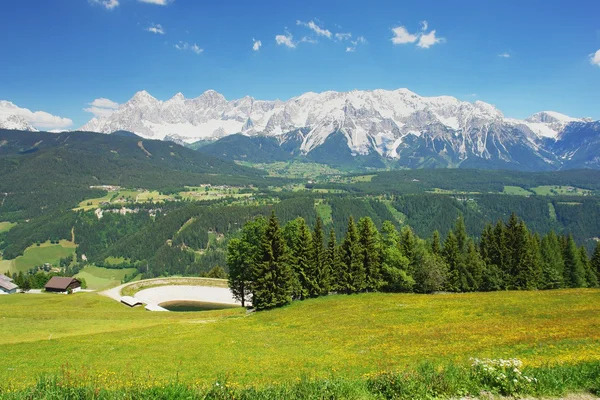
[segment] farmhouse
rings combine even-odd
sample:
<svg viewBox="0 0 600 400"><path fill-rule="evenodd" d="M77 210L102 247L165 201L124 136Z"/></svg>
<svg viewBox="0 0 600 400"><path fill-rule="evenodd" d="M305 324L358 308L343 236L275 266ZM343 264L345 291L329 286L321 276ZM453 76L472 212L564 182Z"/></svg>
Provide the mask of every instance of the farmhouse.
<svg viewBox="0 0 600 400"><path fill-rule="evenodd" d="M53 276L48 282L45 286L46 292L50 292L67 294L69 291L73 293L77 292L81 290L81 283L78 279L70 277L63 277Z"/></svg>
<svg viewBox="0 0 600 400"><path fill-rule="evenodd" d="M0 274L0 294L13 294L17 292L18 286L14 284L12 279L2 274Z"/></svg>

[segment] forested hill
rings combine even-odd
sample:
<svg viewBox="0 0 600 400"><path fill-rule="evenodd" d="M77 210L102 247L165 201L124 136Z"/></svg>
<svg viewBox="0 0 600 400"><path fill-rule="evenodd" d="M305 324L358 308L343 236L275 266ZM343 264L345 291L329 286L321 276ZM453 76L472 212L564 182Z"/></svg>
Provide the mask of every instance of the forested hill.
<svg viewBox="0 0 600 400"><path fill-rule="evenodd" d="M0 192L3 196L0 216L4 219L28 218L58 208L71 207L86 198L98 196L98 191L91 190L89 186L107 184L160 190L204 183L221 184L242 184L253 183L259 186L264 179L260 171L209 156L170 142L143 139L124 135L109 135L86 132L69 132L58 134L43 132L31 132L0 130Z"/></svg>

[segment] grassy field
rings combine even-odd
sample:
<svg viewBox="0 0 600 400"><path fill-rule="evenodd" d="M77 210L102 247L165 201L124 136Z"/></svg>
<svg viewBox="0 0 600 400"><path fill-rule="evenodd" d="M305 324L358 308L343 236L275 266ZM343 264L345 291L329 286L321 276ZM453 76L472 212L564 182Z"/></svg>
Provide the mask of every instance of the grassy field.
<svg viewBox="0 0 600 400"><path fill-rule="evenodd" d="M351 379L380 371L404 370L424 363L468 365L471 357L520 358L528 368L560 363L567 365L600 359L600 290L574 290L425 295L401 294L365 294L349 296L334 296L298 302L282 309L246 315L242 308L195 313L151 313L140 308L132 309L94 293L81 293L70 296L46 295L17 295L0 297L0 320L9 322L0 325L0 343L4 351L0 363L0 382L31 383L42 373L58 373L63 366L88 373L111 374L117 379L131 379L135 376L150 380L156 378L191 383L211 383L218 377L227 376L230 383L265 384L294 380L301 377L325 378L332 374Z"/></svg>
<svg viewBox="0 0 600 400"><path fill-rule="evenodd" d="M16 225L16 223L6 222L0 222L0 233L6 232Z"/></svg>
<svg viewBox="0 0 600 400"><path fill-rule="evenodd" d="M589 190L583 189L575 187L569 186L540 186L530 189L538 195L542 195L555 196L559 195L582 196L590 195L593 193Z"/></svg>
<svg viewBox="0 0 600 400"><path fill-rule="evenodd" d="M518 186L504 186L504 188L503 193L506 194L510 195L531 196L532 192Z"/></svg>
<svg viewBox="0 0 600 400"><path fill-rule="evenodd" d="M135 268L123 269L112 269L99 267L90 265L83 268L76 276L80 278L84 278L89 289L96 290L103 290L120 285L126 274L130 276L137 271Z"/></svg>
<svg viewBox="0 0 600 400"><path fill-rule="evenodd" d="M21 271L25 272L35 266L39 266L45 263L50 263L57 266L61 258L63 258L74 255L76 245L69 241L62 240L57 244L52 244L49 242L43 243L39 246L35 245L29 247L25 250L23 255L13 260L0 260L0 271L4 272L8 271L12 273Z"/></svg>

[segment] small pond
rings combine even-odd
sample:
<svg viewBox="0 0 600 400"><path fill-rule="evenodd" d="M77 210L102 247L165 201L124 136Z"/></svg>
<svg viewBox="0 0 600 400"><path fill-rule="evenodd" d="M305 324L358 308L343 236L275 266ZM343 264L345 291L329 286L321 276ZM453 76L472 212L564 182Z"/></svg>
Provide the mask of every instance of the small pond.
<svg viewBox="0 0 600 400"><path fill-rule="evenodd" d="M176 301L170 301L159 304L162 307L170 311L177 312L189 312L202 311L217 310L233 308L237 308L241 307L240 305L219 303L204 302L198 301L186 301L178 300Z"/></svg>

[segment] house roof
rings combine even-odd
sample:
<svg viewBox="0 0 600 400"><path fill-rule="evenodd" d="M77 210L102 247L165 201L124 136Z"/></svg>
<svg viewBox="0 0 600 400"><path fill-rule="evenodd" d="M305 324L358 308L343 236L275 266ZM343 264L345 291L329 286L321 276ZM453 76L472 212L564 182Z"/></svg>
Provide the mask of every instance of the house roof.
<svg viewBox="0 0 600 400"><path fill-rule="evenodd" d="M53 276L47 283L45 286L46 289L67 290L70 284L74 281L80 282L75 278L71 277L65 277Z"/></svg>
<svg viewBox="0 0 600 400"><path fill-rule="evenodd" d="M2 280L6 281L11 282L14 280L9 277L3 274L0 274L0 281Z"/></svg>
<svg viewBox="0 0 600 400"><path fill-rule="evenodd" d="M10 291L18 288L18 286L8 281L0 279L0 288L2 288L8 291Z"/></svg>

